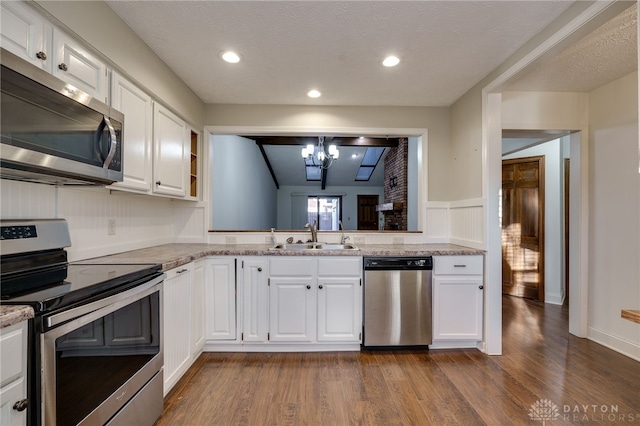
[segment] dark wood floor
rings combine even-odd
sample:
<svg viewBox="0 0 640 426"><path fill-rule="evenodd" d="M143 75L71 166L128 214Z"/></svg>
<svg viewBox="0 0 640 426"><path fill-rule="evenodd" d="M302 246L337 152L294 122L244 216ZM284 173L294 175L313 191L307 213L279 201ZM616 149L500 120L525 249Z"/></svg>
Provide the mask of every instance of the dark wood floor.
<svg viewBox="0 0 640 426"><path fill-rule="evenodd" d="M476 350L438 350L338 352L324 353L204 353L165 399L165 410L157 425L488 425L542 425L545 419L547 425L590 424L640 424L640 363L588 340L568 335L568 308L528 300L503 296L503 356L487 356Z"/></svg>

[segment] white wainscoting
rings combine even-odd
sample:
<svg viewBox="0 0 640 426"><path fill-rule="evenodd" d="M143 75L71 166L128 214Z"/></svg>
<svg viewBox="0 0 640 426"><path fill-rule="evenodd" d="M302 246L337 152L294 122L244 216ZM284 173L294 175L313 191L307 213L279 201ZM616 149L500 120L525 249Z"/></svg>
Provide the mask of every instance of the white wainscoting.
<svg viewBox="0 0 640 426"><path fill-rule="evenodd" d="M457 244L480 249L484 249L484 227L483 223L485 203L483 199L471 199L451 202L430 202L426 203L426 208L425 237L428 242L449 242L453 244Z"/></svg>
<svg viewBox="0 0 640 426"><path fill-rule="evenodd" d="M174 242L179 243L207 243L208 233L206 219L206 211L204 203L173 201L173 207L174 229Z"/></svg>
<svg viewBox="0 0 640 426"><path fill-rule="evenodd" d="M26 219L65 218L69 224L72 246L66 250L70 261L80 260L172 242L174 222L170 199L123 193L111 193L109 189L102 187L63 187L6 180L0 180L0 218L5 219ZM115 235L108 235L108 220L115 220Z"/></svg>

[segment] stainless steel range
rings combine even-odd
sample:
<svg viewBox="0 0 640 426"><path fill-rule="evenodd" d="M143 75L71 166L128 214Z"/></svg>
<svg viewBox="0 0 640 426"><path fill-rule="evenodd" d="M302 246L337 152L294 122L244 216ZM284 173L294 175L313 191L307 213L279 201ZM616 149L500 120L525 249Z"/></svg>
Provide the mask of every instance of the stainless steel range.
<svg viewBox="0 0 640 426"><path fill-rule="evenodd" d="M164 278L160 265L144 264L114 265L79 263L68 263L65 248L71 245L66 220L0 220L1 260L1 304L32 305L36 316L29 324L28 409L28 425L95 425L99 424L152 425L163 410L162 379L163 358L161 330L162 282Z"/></svg>

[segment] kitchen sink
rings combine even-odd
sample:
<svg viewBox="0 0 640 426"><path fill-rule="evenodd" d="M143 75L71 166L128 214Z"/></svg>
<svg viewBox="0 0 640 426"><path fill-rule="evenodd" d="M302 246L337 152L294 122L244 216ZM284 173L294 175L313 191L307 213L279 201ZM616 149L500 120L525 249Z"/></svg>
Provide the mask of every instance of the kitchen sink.
<svg viewBox="0 0 640 426"><path fill-rule="evenodd" d="M294 243L290 244L277 244L271 247L270 250L280 251L281 250L348 250L360 250L357 246L350 244L341 244L319 243Z"/></svg>

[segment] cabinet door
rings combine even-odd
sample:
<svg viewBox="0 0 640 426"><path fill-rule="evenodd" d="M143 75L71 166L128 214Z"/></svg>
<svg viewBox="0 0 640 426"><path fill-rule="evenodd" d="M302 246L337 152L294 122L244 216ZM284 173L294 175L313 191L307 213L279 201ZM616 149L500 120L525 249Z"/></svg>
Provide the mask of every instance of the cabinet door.
<svg viewBox="0 0 640 426"><path fill-rule="evenodd" d="M447 276L449 277L433 277L433 332L433 340L482 340L483 288L482 278Z"/></svg>
<svg viewBox="0 0 640 426"><path fill-rule="evenodd" d="M242 298L243 302L242 311L242 340L245 342L267 342L268 327L267 320L268 293L267 288L268 282L267 257L261 259L241 260L240 267L242 278Z"/></svg>
<svg viewBox="0 0 640 426"><path fill-rule="evenodd" d="M327 278L319 277L318 282L318 314L317 341L348 342L360 342L362 326L361 301L361 278Z"/></svg>
<svg viewBox="0 0 640 426"><path fill-rule="evenodd" d="M179 379L189 366L191 351L190 337L191 277L193 265L189 264L167 272L167 277L164 282L163 305L164 309L163 318L164 330L163 334L164 340L163 346L164 350L164 395L168 392Z"/></svg>
<svg viewBox="0 0 640 426"><path fill-rule="evenodd" d="M316 291L312 277L271 277L269 285L269 340L276 342L309 342L315 340Z"/></svg>
<svg viewBox="0 0 640 426"><path fill-rule="evenodd" d="M55 56L52 71L53 75L83 91L102 102L108 103L107 96L107 69L106 64L99 59L81 44L62 31L54 27L53 36L53 48Z"/></svg>
<svg viewBox="0 0 640 426"><path fill-rule="evenodd" d="M26 420L27 410L19 411L12 409L15 403L26 398L26 382L24 376L19 379L14 381L0 389L0 424L10 426L26 425L27 424Z"/></svg>
<svg viewBox="0 0 640 426"><path fill-rule="evenodd" d="M114 72L112 76L112 106L125 115L123 136L124 140L123 148L124 166L124 172L123 181L115 183L111 186L123 189L131 189L143 192L151 191L152 171L152 154L151 150L153 122L153 105L151 97L120 75Z"/></svg>
<svg viewBox="0 0 640 426"><path fill-rule="evenodd" d="M1 21L2 47L29 62L51 73L51 36L53 28L43 17L25 3L18 1L5 1L0 4L1 10L0 16Z"/></svg>
<svg viewBox="0 0 640 426"><path fill-rule="evenodd" d="M231 258L226 258L222 259L206 259L206 340L236 340L236 296L235 273L235 259Z"/></svg>
<svg viewBox="0 0 640 426"><path fill-rule="evenodd" d="M186 165L185 157L187 132L186 123L181 119L160 104L154 103L154 141L153 148L154 152L153 175L153 192L160 194L181 197L185 197Z"/></svg>
<svg viewBox="0 0 640 426"><path fill-rule="evenodd" d="M194 360L200 354L205 342L205 301L206 265L206 260L195 261L193 274L191 300L191 353Z"/></svg>

